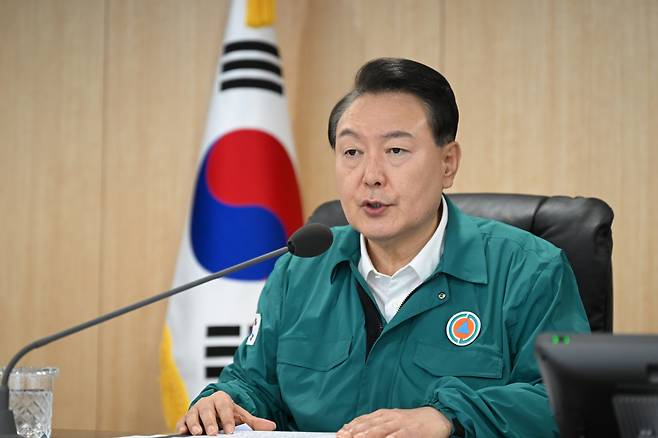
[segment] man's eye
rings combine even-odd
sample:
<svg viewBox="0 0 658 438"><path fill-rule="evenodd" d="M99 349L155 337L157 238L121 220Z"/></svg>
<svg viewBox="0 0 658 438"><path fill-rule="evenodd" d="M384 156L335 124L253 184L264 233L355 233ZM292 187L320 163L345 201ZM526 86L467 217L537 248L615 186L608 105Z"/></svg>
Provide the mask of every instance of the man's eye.
<svg viewBox="0 0 658 438"><path fill-rule="evenodd" d="M405 150L401 148L397 147L394 147L389 149L389 152L395 155L399 155L405 152Z"/></svg>
<svg viewBox="0 0 658 438"><path fill-rule="evenodd" d="M353 157L357 155L358 153L359 152L355 149L348 149L346 150L345 150L344 154L347 156Z"/></svg>

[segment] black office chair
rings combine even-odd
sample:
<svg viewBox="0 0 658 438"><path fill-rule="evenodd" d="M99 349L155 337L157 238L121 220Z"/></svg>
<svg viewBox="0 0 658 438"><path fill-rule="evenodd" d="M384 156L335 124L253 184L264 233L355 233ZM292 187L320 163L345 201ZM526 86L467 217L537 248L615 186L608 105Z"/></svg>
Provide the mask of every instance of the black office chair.
<svg viewBox="0 0 658 438"><path fill-rule="evenodd" d="M610 206L603 201L596 198L487 193L473 193L469 194L449 194L449 198L464 212L471 215L498 220L528 231L552 243L565 251L574 271L583 303L587 313L591 329L595 332L611 332L613 323L612 270L611 260L612 248L612 238L611 227L614 215ZM335 200L324 203L315 210L308 221L325 224L329 226L343 225L348 224L339 202Z"/></svg>

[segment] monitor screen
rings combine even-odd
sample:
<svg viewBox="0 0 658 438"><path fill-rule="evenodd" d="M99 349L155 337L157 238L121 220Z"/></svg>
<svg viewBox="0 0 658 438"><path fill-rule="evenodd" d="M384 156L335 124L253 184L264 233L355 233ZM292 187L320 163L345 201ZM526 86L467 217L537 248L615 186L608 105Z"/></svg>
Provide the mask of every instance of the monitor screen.
<svg viewBox="0 0 658 438"><path fill-rule="evenodd" d="M562 437L658 437L658 335L629 335L545 333L537 337L535 353L554 414Z"/></svg>

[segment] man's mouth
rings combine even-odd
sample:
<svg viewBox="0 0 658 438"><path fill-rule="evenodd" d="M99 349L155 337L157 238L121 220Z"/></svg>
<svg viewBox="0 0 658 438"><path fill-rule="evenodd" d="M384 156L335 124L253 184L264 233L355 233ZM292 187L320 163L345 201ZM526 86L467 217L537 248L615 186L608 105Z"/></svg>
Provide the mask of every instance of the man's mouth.
<svg viewBox="0 0 658 438"><path fill-rule="evenodd" d="M391 205L378 200L367 200L362 203L362 207L368 212L374 214L382 212Z"/></svg>

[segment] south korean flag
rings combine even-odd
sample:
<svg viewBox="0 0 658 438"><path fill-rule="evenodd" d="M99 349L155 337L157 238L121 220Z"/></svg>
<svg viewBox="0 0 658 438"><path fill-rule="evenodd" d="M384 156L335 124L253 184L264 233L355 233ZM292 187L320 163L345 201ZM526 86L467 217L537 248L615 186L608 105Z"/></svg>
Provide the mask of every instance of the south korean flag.
<svg viewBox="0 0 658 438"><path fill-rule="evenodd" d="M182 239L174 281L176 286L284 246L291 234L302 226L302 211L296 176L296 162L283 84L281 63L273 26L274 13L272 0L234 0L232 3L200 153L196 185L190 215ZM204 285L170 299L161 349L161 384L164 413L170 428L187 409L189 402L209 383L215 381L223 368L232 362L233 355L241 342L256 343L261 317L253 318L260 292L276 261L270 260Z"/></svg>

